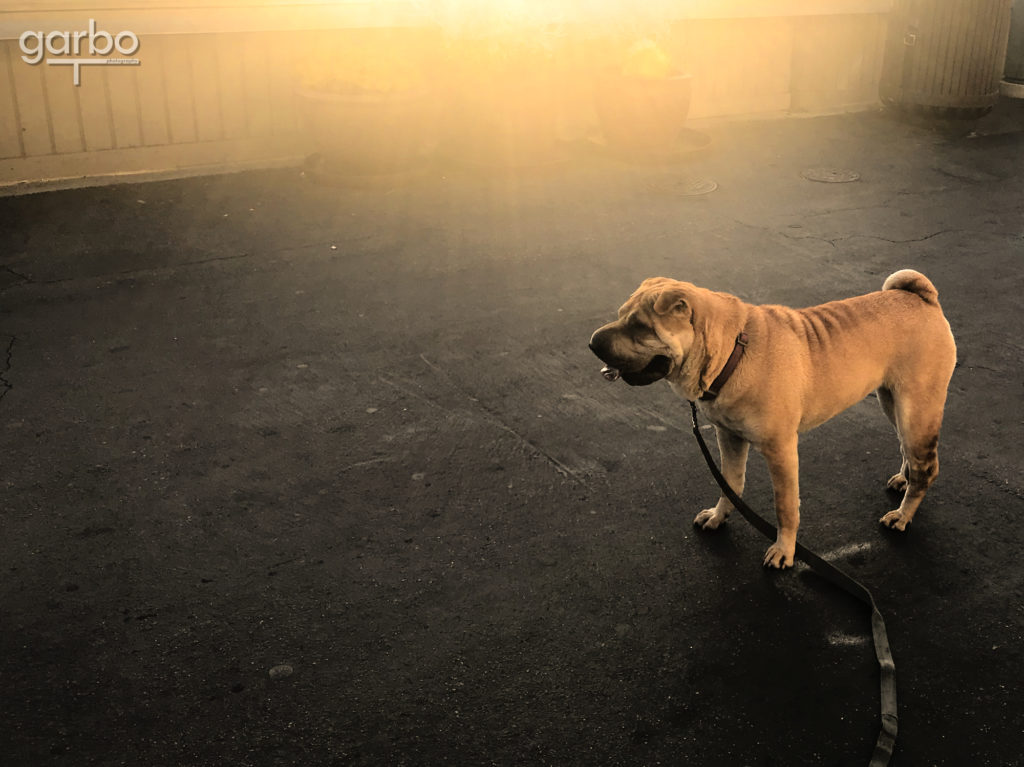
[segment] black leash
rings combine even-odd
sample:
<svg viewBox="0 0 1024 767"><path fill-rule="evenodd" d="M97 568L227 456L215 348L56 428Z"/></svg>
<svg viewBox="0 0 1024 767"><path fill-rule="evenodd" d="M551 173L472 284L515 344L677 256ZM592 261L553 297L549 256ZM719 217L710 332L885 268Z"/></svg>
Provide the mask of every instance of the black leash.
<svg viewBox="0 0 1024 767"><path fill-rule="evenodd" d="M872 631L875 651L880 669L880 693L881 727L870 762L868 767L887 767L895 745L898 721L894 663L891 653L884 621L869 590L859 582L816 554L808 550L798 542L796 546L796 555L809 565L818 574L870 607ZM731 488L716 464L700 432L695 403L691 401L693 432L711 472L725 496L750 524L771 540L775 540L776 528L753 511Z"/></svg>

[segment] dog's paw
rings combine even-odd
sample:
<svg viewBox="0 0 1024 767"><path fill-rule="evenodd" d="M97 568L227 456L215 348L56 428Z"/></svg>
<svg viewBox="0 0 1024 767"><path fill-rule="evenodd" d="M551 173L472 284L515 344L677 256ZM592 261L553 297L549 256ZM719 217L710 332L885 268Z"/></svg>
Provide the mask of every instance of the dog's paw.
<svg viewBox="0 0 1024 767"><path fill-rule="evenodd" d="M902 512L899 509L889 512L879 519L880 523L891 529L905 531L907 526L911 521L904 519Z"/></svg>
<svg viewBox="0 0 1024 767"><path fill-rule="evenodd" d="M702 510L694 519L694 525L704 530L715 530L724 523L727 517L727 513L719 513L717 507Z"/></svg>
<svg viewBox="0 0 1024 767"><path fill-rule="evenodd" d="M766 552L763 565L767 568L778 569L785 569L791 567L793 564L795 552L795 546L788 550L784 545L776 541Z"/></svg>
<svg viewBox="0 0 1024 767"><path fill-rule="evenodd" d="M886 485L887 489L899 492L904 492L908 483L907 479L902 472L894 475L888 480Z"/></svg>

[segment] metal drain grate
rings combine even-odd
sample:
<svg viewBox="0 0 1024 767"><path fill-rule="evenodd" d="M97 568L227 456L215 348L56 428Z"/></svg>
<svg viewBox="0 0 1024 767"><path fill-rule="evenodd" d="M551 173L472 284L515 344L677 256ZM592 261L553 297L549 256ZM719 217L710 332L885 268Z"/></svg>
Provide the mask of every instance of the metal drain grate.
<svg viewBox="0 0 1024 767"><path fill-rule="evenodd" d="M804 170L801 174L803 178L811 181L827 183L846 183L856 181L860 179L860 174L853 170L836 168L819 167Z"/></svg>

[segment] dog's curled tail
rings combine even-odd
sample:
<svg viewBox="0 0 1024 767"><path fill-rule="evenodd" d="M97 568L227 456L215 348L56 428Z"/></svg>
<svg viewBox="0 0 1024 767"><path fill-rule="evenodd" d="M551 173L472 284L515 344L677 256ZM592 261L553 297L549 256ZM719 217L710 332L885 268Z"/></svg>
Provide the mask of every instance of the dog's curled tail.
<svg viewBox="0 0 1024 767"><path fill-rule="evenodd" d="M919 272L911 269L904 269L891 274L885 281L881 290L899 289L917 294L926 302L935 306L939 306L937 290L929 279Z"/></svg>

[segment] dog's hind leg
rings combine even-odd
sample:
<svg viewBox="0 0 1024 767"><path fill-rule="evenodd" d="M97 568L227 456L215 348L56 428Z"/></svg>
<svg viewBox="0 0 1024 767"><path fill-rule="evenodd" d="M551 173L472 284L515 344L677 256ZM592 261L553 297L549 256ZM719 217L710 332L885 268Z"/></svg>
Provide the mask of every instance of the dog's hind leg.
<svg viewBox="0 0 1024 767"><path fill-rule="evenodd" d="M717 439L722 460L722 472L729 485L738 495L742 496L745 483L745 472L748 455L749 444L746 440L732 432L716 426ZM706 530L716 530L726 519L733 508L731 503L723 494L714 507L700 511L694 521L695 525Z"/></svg>
<svg viewBox="0 0 1024 767"><path fill-rule="evenodd" d="M944 389L938 396L927 394L914 398L902 393L894 395L894 413L904 459L904 470L906 478L906 489L900 507L884 515L879 521L886 526L902 531L910 524L925 494L938 475L939 465L937 452L945 395Z"/></svg>
<svg viewBox="0 0 1024 767"><path fill-rule="evenodd" d="M891 390L883 386L876 389L876 395L883 411L896 430L897 436L900 441L901 455L903 452L902 445L903 441L895 413L895 404ZM887 488L901 493L906 489L908 481L908 463L904 455L900 470L889 478L887 482Z"/></svg>

